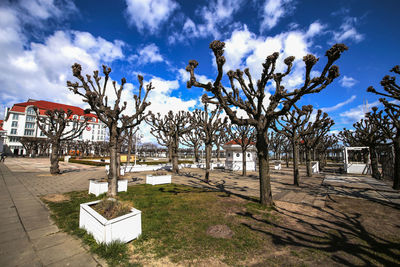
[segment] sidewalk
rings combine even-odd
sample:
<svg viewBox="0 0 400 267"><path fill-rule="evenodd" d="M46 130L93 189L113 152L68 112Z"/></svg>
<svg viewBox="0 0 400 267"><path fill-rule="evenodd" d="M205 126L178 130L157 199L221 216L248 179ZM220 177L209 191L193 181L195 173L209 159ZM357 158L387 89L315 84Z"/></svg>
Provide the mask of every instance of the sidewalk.
<svg viewBox="0 0 400 267"><path fill-rule="evenodd" d="M83 248L80 241L64 233L60 232L58 228L49 218L49 212L39 199L30 192L20 181L22 173L13 173L2 163L0 163L0 266L101 266L97 260L88 252Z"/></svg>

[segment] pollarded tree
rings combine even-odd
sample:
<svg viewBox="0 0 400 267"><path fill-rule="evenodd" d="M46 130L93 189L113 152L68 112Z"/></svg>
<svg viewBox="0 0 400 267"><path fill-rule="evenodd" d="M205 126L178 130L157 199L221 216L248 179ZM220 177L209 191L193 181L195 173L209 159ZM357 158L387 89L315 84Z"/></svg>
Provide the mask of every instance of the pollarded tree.
<svg viewBox="0 0 400 267"><path fill-rule="evenodd" d="M40 115L37 107L35 107L36 118L38 126L44 135L48 138L51 145L51 151L50 160L51 164L50 169L50 173L54 175L60 173L59 164L59 157L60 147L62 142L72 140L80 136L84 130L87 124L88 118L87 116L82 122L78 119L72 119L73 112L71 110L65 111L63 109L45 110L45 116Z"/></svg>
<svg viewBox="0 0 400 267"><path fill-rule="evenodd" d="M91 151L93 146L92 147L92 142L89 140L78 140L78 142L77 142L80 152L81 155L84 156L88 156Z"/></svg>
<svg viewBox="0 0 400 267"><path fill-rule="evenodd" d="M159 129L156 127L152 127L150 131L151 134L156 138L157 142L159 145L167 148L167 153L168 161L171 162L172 162L172 136L170 136L168 131L164 132L164 131ZM162 127L164 129L168 129L163 127ZM149 123L148 120L147 123Z"/></svg>
<svg viewBox="0 0 400 267"><path fill-rule="evenodd" d="M311 164L312 156L312 152L316 147L319 143L323 136L324 136L329 132L330 128L334 125L334 121L330 118L329 118L327 113L322 113L322 111L318 110L315 120L313 122L309 122L301 131L300 135L302 139L302 143L305 149L306 159L306 166L307 176L310 177L312 176L312 168Z"/></svg>
<svg viewBox="0 0 400 267"><path fill-rule="evenodd" d="M151 132L156 138L161 137L165 138L170 137L168 143L168 148L171 153L173 169L173 173L179 173L178 158L179 141L182 136L196 127L196 126L193 122L192 115L188 112L181 111L175 114L171 110L167 115L163 116L159 113L155 115L150 112L148 118L146 118L146 122L152 126Z"/></svg>
<svg viewBox="0 0 400 267"><path fill-rule="evenodd" d="M333 80L339 76L339 68L332 64L340 58L341 53L348 49L344 44L334 44L326 53L328 60L318 77L311 77L311 70L319 59L310 54L304 56L303 60L305 64L305 75L303 85L293 90L286 90L282 83L282 81L291 71L295 57L292 56L285 59L284 62L287 67L283 73L276 72L276 64L280 53L276 52L266 58L260 79L255 83L247 67L244 71L247 77L245 78L241 70L227 72L230 82L232 91L228 90L222 85L223 71L223 66L226 60L223 55L225 43L218 41L214 41L209 45L215 55L218 74L214 82L205 84L197 81L194 72L195 68L198 66L198 62L194 60L190 60L186 69L190 74L190 79L187 83L188 89L193 86L203 88L208 92L212 93L212 97L206 99L207 102L221 105L225 111L232 123L239 125L252 125L256 130L256 145L258 157L260 186L260 203L266 205L273 205L270 180L268 147L269 143L267 136L268 130L277 118L287 113L296 102L304 95L314 93L318 93L328 86ZM275 92L269 97L269 101L264 101L269 94L265 93L268 82L274 82L275 86ZM238 116L232 107L235 107L247 113L248 118L243 118ZM235 80L239 83L243 93L240 93L234 82Z"/></svg>
<svg viewBox="0 0 400 267"><path fill-rule="evenodd" d="M136 141L135 143L137 136L136 134L138 129L137 127L135 130L132 128L130 128L124 131L123 140L127 147L126 146L127 154L127 159L126 166L130 165L130 161L132 149L134 142L136 145ZM135 145L135 149L136 151L136 147Z"/></svg>
<svg viewBox="0 0 400 267"><path fill-rule="evenodd" d="M300 138L305 125L309 120L313 109L311 105L303 106L301 110L295 105L293 105L293 109L286 114L280 117L272 127L275 131L280 133L285 136L290 140L292 146L293 156L293 184L297 186L301 185L300 184L299 163L299 152ZM280 126L279 128L276 126Z"/></svg>
<svg viewBox="0 0 400 267"><path fill-rule="evenodd" d="M67 85L71 91L83 97L83 101L89 104L91 110L95 112L99 119L108 127L110 138L109 142L110 156L110 167L108 177L108 190L107 195L114 197L117 193L117 181L120 169L118 156L121 143L121 135L127 129L136 127L142 122L145 117L144 111L151 102L146 102L148 94L153 88L151 83L147 85L143 96L142 94L143 88L143 77L138 74L138 80L140 84L138 94L134 96L135 110L132 115L125 115L124 112L127 107L127 102L121 103L121 98L122 92L126 83L126 79L122 78L118 89L116 81L111 82L115 95L115 100L113 105L108 103L108 97L106 94L111 68L103 66L104 81L101 85L101 78L97 70L93 72L93 77L90 75L86 75L86 80L81 73L82 69L80 64L75 63L72 67L73 76L80 81L73 83L68 80Z"/></svg>
<svg viewBox="0 0 400 267"><path fill-rule="evenodd" d="M218 134L224 127L227 121L220 118L222 112L221 108L217 105L213 110L209 111L207 102L204 102L204 110L198 110L198 109L193 112L193 122L199 129L203 133L199 136L201 137L205 147L206 159L205 178L205 182L209 183L209 178L211 166L212 147L215 142L216 137Z"/></svg>
<svg viewBox="0 0 400 267"><path fill-rule="evenodd" d="M228 132L231 139L241 146L242 154L242 176L246 176L247 167L246 166L246 152L250 145L254 145L255 138L256 134L253 126L247 125L240 126L238 125L231 125L230 127L226 127L228 128Z"/></svg>
<svg viewBox="0 0 400 267"><path fill-rule="evenodd" d="M337 145L338 139L338 137L334 134L330 135L325 135L323 136L315 149L316 150L319 163L320 167L323 170L325 168L326 164L327 152L329 148L333 148L336 143Z"/></svg>
<svg viewBox="0 0 400 267"><path fill-rule="evenodd" d="M192 130L183 135L181 140L183 144L191 148L193 148L193 150L195 161L196 162L198 163L200 160L199 149L202 144L202 140L203 138L201 137L202 131L194 130Z"/></svg>
<svg viewBox="0 0 400 267"><path fill-rule="evenodd" d="M372 173L372 177L377 179L381 179L381 175L379 171L378 166L377 147L384 144L386 138L379 124L372 120L365 118L360 121L353 124L354 130L355 131L351 131L344 128L344 130L340 132L340 135L349 142L359 144L362 146L366 146L369 148L371 164Z"/></svg>
<svg viewBox="0 0 400 267"><path fill-rule="evenodd" d="M218 163L220 160L220 155L221 147L226 143L229 141L228 129L229 125L227 124L225 124L223 129L222 129L216 134L215 139L215 143L217 159Z"/></svg>
<svg viewBox="0 0 400 267"><path fill-rule="evenodd" d="M400 101L400 85L396 83L396 77L392 76L386 75L382 80L380 84L383 86L385 93L379 92L375 90L372 86L368 87L367 91L392 99L396 101L389 101L385 98L380 98L379 100L384 106L386 115L380 119L377 117L376 121L380 124L387 138L391 139L393 142L395 158L394 163L394 180L393 189L400 189L400 118L399 120L400 112L400 106L398 101ZM400 76L400 66L396 65L391 71ZM375 110L372 115L376 114Z"/></svg>
<svg viewBox="0 0 400 267"><path fill-rule="evenodd" d="M271 151L273 151L275 160L280 160L281 158L282 144L284 137L282 134L275 132L269 132L268 135L268 137L270 144Z"/></svg>
<svg viewBox="0 0 400 267"><path fill-rule="evenodd" d="M38 150L38 146L41 138L42 139L44 138L32 137L21 137L19 141L23 146L25 148L26 152L27 155L31 155L34 154L34 151Z"/></svg>

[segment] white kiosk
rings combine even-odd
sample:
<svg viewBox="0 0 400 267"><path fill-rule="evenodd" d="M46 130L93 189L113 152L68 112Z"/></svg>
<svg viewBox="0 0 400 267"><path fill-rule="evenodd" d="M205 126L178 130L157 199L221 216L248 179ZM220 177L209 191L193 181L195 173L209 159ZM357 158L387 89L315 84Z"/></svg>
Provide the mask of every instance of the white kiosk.
<svg viewBox="0 0 400 267"><path fill-rule="evenodd" d="M370 161L369 148L367 147L344 147L344 170L346 173L361 174L371 174Z"/></svg>
<svg viewBox="0 0 400 267"><path fill-rule="evenodd" d="M242 170L243 166L243 160L242 151L240 143L233 140L225 144L223 147L225 151L226 158L225 163L225 169L236 171ZM257 160L256 152L255 143L251 142L246 151L246 170L251 171L256 171L256 158ZM240 142L242 140L237 140Z"/></svg>

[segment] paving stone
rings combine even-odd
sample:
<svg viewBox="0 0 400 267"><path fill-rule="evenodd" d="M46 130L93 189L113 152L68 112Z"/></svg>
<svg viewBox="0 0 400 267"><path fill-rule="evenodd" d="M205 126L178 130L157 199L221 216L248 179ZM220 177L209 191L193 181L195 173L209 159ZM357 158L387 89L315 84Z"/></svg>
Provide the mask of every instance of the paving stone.
<svg viewBox="0 0 400 267"><path fill-rule="evenodd" d="M42 228L35 229L27 232L29 236L32 240L36 239L53 234L59 232L59 230L57 226L55 225L50 225Z"/></svg>
<svg viewBox="0 0 400 267"><path fill-rule="evenodd" d="M59 232L57 233L51 234L37 238L32 240L32 242L34 246L37 250L41 250L46 248L58 245L63 243L70 238L68 235L69 234Z"/></svg>
<svg viewBox="0 0 400 267"><path fill-rule="evenodd" d="M21 230L16 230L14 231L10 231L2 233L0 237L0 243L4 243L19 239L25 238L27 237L25 231Z"/></svg>
<svg viewBox="0 0 400 267"><path fill-rule="evenodd" d="M65 259L54 263L47 266L55 267L64 266L73 266L80 267L80 266L84 267L88 266L89 267L94 267L101 266L95 261L94 261L93 257L85 253L81 253Z"/></svg>
<svg viewBox="0 0 400 267"><path fill-rule="evenodd" d="M65 242L61 244L46 248L37 251L38 254L44 265L48 265L65 259L75 255L78 254L86 252L81 246L80 241L70 238Z"/></svg>

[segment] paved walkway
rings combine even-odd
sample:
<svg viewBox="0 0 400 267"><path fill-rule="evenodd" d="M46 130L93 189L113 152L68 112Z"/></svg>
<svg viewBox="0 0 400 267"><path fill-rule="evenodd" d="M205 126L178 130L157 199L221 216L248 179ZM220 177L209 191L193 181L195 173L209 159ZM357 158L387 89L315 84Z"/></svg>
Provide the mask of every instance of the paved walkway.
<svg viewBox="0 0 400 267"><path fill-rule="evenodd" d="M81 241L59 231L58 227L49 219L49 212L39 199L21 181L26 177L26 173L12 173L2 162L0 164L0 266L101 266L98 260L93 257L86 249L82 247Z"/></svg>

